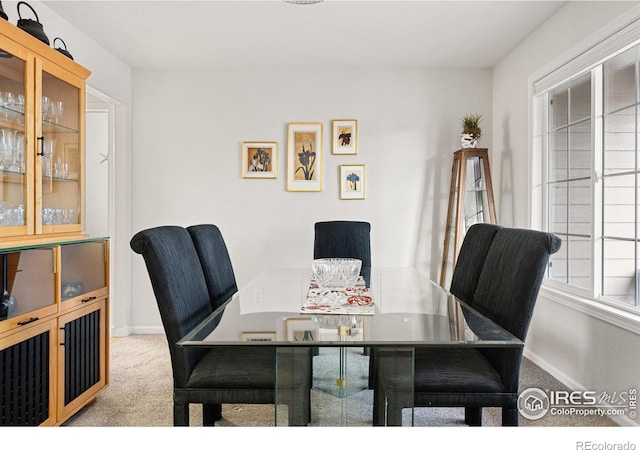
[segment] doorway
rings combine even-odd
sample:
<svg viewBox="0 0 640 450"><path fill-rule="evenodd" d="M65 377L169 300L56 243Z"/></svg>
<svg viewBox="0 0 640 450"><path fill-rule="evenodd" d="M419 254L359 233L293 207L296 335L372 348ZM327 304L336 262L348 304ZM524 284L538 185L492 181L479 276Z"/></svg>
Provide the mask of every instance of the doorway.
<svg viewBox="0 0 640 450"><path fill-rule="evenodd" d="M90 238L105 237L110 237L110 246L113 250L115 244L115 194L114 185L115 175L112 162L116 153L115 136L115 113L118 102L87 86L86 116L85 191L85 227L84 231ZM110 313L109 322L113 328L115 314L118 308L112 285L110 291ZM110 260L109 274L110 284L114 283L114 258L112 254Z"/></svg>

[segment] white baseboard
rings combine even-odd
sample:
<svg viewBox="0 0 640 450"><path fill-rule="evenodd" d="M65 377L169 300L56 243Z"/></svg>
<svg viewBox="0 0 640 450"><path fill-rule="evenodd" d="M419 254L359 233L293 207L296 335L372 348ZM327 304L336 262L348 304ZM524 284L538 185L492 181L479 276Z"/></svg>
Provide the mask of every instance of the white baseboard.
<svg viewBox="0 0 640 450"><path fill-rule="evenodd" d="M128 336L132 334L131 329L130 327L115 327L110 329L110 336L113 337L124 337Z"/></svg>
<svg viewBox="0 0 640 450"><path fill-rule="evenodd" d="M129 334L159 334L164 335L165 331L163 327L161 326L152 326L148 327L132 327L131 329L131 333Z"/></svg>
<svg viewBox="0 0 640 450"><path fill-rule="evenodd" d="M164 328L161 326L155 326L151 327L120 327L111 329L111 337L125 337L134 334L165 334Z"/></svg>

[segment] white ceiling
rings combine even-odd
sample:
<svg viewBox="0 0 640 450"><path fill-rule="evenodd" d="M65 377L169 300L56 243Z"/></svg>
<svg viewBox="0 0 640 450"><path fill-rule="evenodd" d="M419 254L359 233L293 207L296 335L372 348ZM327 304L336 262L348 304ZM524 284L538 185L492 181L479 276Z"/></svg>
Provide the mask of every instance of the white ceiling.
<svg viewBox="0 0 640 450"><path fill-rule="evenodd" d="M278 0L194 1L112 1L47 1L48 6L133 68L397 68L490 68L567 2L561 1L419 1L330 0L310 5L297 5ZM73 54L73 43L67 42L69 49Z"/></svg>

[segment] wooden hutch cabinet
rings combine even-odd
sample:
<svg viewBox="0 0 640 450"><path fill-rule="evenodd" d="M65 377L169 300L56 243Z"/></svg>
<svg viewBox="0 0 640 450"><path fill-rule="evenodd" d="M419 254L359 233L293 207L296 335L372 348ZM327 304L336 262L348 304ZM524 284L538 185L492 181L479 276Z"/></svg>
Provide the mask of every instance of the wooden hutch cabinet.
<svg viewBox="0 0 640 450"><path fill-rule="evenodd" d="M84 234L85 184L85 83L90 73L87 69L8 22L0 19L0 267L2 296L0 304L0 425L59 425L96 398L108 384L109 241L105 237L95 238Z"/></svg>

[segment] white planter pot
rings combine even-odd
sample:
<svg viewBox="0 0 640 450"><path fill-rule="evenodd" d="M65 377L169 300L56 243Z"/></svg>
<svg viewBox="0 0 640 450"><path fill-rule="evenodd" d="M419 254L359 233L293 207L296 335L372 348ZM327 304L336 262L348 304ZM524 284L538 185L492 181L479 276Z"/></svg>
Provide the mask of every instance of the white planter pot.
<svg viewBox="0 0 640 450"><path fill-rule="evenodd" d="M473 134L468 134L465 133L461 134L461 144L462 148L477 148L478 144L478 139L473 136Z"/></svg>

